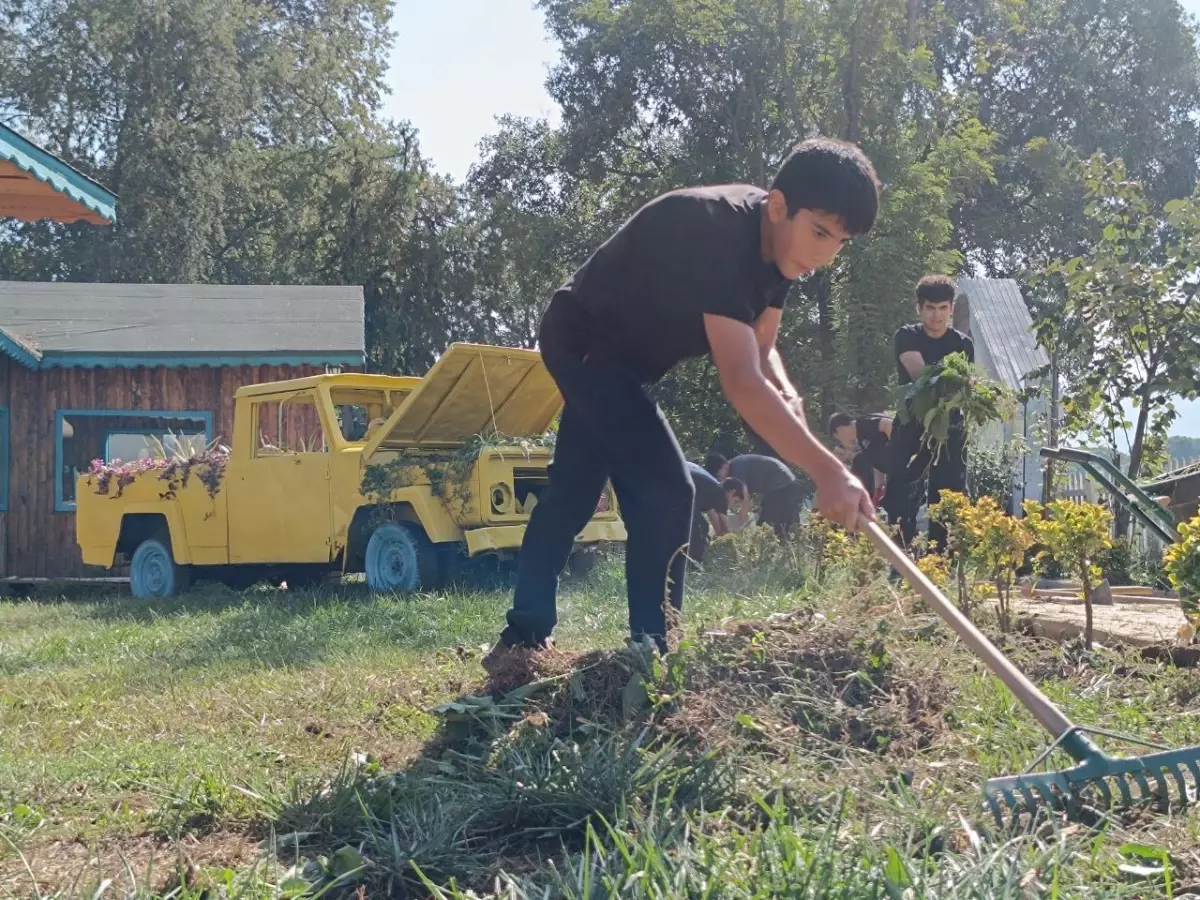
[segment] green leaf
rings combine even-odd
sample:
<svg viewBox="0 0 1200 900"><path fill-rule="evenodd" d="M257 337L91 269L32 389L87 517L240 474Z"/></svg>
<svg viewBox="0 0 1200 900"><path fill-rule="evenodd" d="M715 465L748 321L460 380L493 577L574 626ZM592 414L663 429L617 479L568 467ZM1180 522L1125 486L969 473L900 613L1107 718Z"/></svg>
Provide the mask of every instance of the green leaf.
<svg viewBox="0 0 1200 900"><path fill-rule="evenodd" d="M883 868L883 874L890 887L902 889L910 887L913 882L903 859L897 850L889 844L885 851L887 858Z"/></svg>

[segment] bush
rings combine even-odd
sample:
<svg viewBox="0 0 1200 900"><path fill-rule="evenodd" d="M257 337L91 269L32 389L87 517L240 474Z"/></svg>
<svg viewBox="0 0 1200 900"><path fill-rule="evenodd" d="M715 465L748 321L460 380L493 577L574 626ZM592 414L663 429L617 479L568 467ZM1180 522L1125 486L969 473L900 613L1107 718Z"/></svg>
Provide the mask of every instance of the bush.
<svg viewBox="0 0 1200 900"><path fill-rule="evenodd" d="M993 498L1002 509L1011 510L1013 495L1013 480L1027 447L1022 437L1016 437L1000 447L971 445L967 454L967 482L968 494L972 502L978 502L984 495Z"/></svg>

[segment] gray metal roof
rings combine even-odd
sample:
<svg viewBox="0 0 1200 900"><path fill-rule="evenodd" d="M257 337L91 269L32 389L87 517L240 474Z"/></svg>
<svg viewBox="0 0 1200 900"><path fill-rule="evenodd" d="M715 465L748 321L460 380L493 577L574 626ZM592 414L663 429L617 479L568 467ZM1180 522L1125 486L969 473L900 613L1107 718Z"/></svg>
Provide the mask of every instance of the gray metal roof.
<svg viewBox="0 0 1200 900"><path fill-rule="evenodd" d="M958 289L968 297L969 319L971 335L976 344L983 343L997 370L995 376L1010 389L1019 390L1026 386L1025 376L1047 365L1049 361L1047 354L1036 342L1032 318L1014 279L970 278L958 278Z"/></svg>
<svg viewBox="0 0 1200 900"><path fill-rule="evenodd" d="M124 360L147 356L161 360L171 357L285 358L314 362L325 357L331 362L361 361L365 353L363 292L360 286L304 286L186 285L14 282L0 282L0 330L39 357L41 364L87 364L86 356ZM115 361L107 364L126 365L130 363Z"/></svg>

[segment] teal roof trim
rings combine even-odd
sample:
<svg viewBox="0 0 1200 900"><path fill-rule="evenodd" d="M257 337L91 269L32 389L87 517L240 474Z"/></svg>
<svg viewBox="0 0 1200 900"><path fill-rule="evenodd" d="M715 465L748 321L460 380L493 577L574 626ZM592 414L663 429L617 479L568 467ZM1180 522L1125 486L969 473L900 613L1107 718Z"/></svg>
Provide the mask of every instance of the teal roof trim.
<svg viewBox="0 0 1200 900"><path fill-rule="evenodd" d="M95 213L111 223L116 221L116 196L54 155L34 144L7 126L0 124L0 159L4 159Z"/></svg>
<svg viewBox="0 0 1200 900"><path fill-rule="evenodd" d="M154 367L177 368L210 367L330 365L337 366L351 366L364 365L363 354L307 354L250 352L242 354L205 354L201 353L147 354L129 354L115 355L86 353L46 354L41 356L38 368L121 368Z"/></svg>
<svg viewBox="0 0 1200 900"><path fill-rule="evenodd" d="M0 351L7 355L19 363L30 369L38 369L43 356L38 350L23 339L6 328L0 325Z"/></svg>

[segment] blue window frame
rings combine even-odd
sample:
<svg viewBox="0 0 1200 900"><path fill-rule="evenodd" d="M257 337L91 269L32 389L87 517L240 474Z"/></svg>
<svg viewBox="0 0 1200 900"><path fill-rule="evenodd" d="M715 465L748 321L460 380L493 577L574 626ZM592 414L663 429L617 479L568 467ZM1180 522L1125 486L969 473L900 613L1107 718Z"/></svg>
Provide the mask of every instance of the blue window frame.
<svg viewBox="0 0 1200 900"><path fill-rule="evenodd" d="M10 436L9 411L7 407L0 407L0 511L8 511L8 497L10 474Z"/></svg>
<svg viewBox="0 0 1200 900"><path fill-rule="evenodd" d="M55 429L55 511L68 512L75 510L75 487L78 476L86 471L92 460L98 458L111 461L110 450L115 450L113 436L136 435L156 435L161 441L171 433L196 434L203 432L205 443L212 441L213 417L212 411L190 410L121 410L61 409L56 412ZM88 419L121 418L130 421L103 428L83 428ZM76 434L76 426L87 433Z"/></svg>

